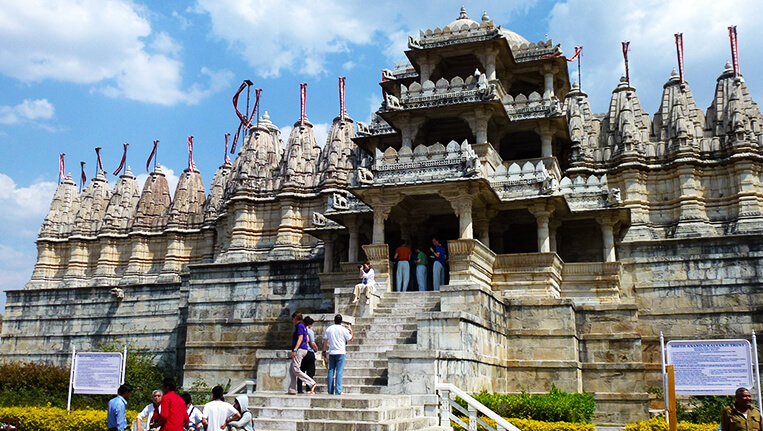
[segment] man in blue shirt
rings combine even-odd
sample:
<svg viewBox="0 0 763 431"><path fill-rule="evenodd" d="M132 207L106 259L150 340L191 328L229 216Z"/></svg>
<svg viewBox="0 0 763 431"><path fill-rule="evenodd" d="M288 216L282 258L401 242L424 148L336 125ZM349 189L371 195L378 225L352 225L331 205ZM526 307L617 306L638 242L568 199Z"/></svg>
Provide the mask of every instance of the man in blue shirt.
<svg viewBox="0 0 763 431"><path fill-rule="evenodd" d="M444 284L445 280L445 263L447 258L447 254L444 246L439 241L436 237L431 239L434 247L429 249L432 251L435 261L433 265L433 291L439 291L440 285Z"/></svg>
<svg viewBox="0 0 763 431"><path fill-rule="evenodd" d="M109 401L107 413L107 426L109 431L124 431L127 427L126 412L127 398L129 398L133 390L132 385L125 383L118 388L118 395Z"/></svg>

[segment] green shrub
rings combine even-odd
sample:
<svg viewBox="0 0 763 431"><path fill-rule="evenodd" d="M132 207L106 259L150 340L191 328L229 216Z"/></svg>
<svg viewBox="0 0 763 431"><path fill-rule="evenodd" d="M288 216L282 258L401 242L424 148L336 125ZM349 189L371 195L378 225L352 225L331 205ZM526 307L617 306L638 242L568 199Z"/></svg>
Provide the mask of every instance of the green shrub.
<svg viewBox="0 0 763 431"><path fill-rule="evenodd" d="M107 426L107 414L105 410L97 410L87 409L68 412L64 409L53 407L6 407L0 408L0 417L12 417L19 418L19 429L25 431L103 431ZM129 425L137 416L138 412L128 410L126 414Z"/></svg>
<svg viewBox="0 0 763 431"><path fill-rule="evenodd" d="M678 412L676 416L679 421L690 422L696 424L701 424L718 423L720 419L721 413L724 408L734 403L734 397L730 396L691 396L686 404L679 402L676 407Z"/></svg>
<svg viewBox="0 0 763 431"><path fill-rule="evenodd" d="M507 395L491 393L484 391L474 396L475 399L502 417L529 419L546 422L590 423L595 409L595 400L592 394L568 393L560 390L552 385L551 391L547 394L539 395L531 395L524 392L518 395ZM458 400L462 406L466 406L465 402Z"/></svg>
<svg viewBox="0 0 763 431"><path fill-rule="evenodd" d="M640 421L626 426L624 431L668 431L668 425L664 417L665 416L659 416L646 421ZM718 423L697 424L686 422L679 422L677 425L677 431L715 431L717 427Z"/></svg>
<svg viewBox="0 0 763 431"><path fill-rule="evenodd" d="M527 419L506 418L509 422L518 428L523 431L594 431L594 425L585 423L553 422L546 422ZM486 423L496 429L496 422L486 417L479 417ZM450 422L455 431L464 431L464 429L454 422ZM486 431L487 429L478 424L478 431ZM461 420L468 424L468 418L461 417Z"/></svg>

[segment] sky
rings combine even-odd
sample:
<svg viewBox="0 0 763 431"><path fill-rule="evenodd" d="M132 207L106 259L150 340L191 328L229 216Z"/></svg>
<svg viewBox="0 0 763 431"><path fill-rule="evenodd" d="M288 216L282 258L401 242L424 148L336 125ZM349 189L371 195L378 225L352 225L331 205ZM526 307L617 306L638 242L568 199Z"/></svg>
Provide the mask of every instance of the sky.
<svg viewBox="0 0 763 431"><path fill-rule="evenodd" d="M337 78L346 75L347 112L354 120L368 122L381 103L380 70L404 61L408 35L418 36L420 30L445 26L458 17L462 4L471 18L479 21L485 11L497 23L535 42L551 37L569 57L582 44L582 88L588 93L593 112L606 113L612 92L624 71L621 41L630 40L630 77L644 108L651 114L658 110L662 89L676 63L674 32L684 34L685 74L699 108L709 107L716 80L731 57L727 26L738 26L740 69L756 102L763 101L763 68L763 58L756 49L763 37L763 8L758 0L737 0L732 3L713 0L568 0L460 1L252 0L172 0L152 1L108 0L3 0L0 4L0 292L0 313L4 308L6 290L21 289L30 278L36 258L35 240L58 182L58 153L65 153L66 170L78 179L80 161L84 161L88 179L95 175L95 147L99 146L112 188L124 141L130 144L126 163L145 180L145 164L154 140L159 139L158 158L173 188L188 162L187 136L194 135L194 159L208 190L214 172L223 161L224 133L234 133L239 123L230 100L244 79L263 89L260 107L285 136L300 116L299 83L307 82L306 112L321 145L339 108ZM568 64L571 80L577 79L577 62Z"/></svg>

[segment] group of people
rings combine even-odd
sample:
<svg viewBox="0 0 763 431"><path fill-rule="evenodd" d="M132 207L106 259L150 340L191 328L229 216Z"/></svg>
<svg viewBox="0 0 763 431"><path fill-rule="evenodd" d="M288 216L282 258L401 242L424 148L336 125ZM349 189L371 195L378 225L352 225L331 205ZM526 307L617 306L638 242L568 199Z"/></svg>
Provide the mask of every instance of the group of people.
<svg viewBox="0 0 763 431"><path fill-rule="evenodd" d="M410 282L411 266L411 260L416 266L416 281L419 291L427 291L427 268L430 258L434 260L433 267L433 291L439 291L441 286L445 281L445 267L448 256L445 247L440 243L438 238L433 237L429 256L417 247L414 255L408 246L406 240L402 240L393 257L397 264L396 277L396 292L402 292L407 290ZM360 282L354 286L354 297L352 303L357 304L362 296L366 295L366 304L369 305L375 289L374 271L369 261L365 261L359 268L360 272Z"/></svg>
<svg viewBox="0 0 763 431"><path fill-rule="evenodd" d="M438 291L445 280L445 263L447 259L447 252L436 236L432 241L432 246L430 250L431 255L429 257L419 247L415 248L415 255L413 255L405 240L401 241L400 246L396 249L393 259L397 262L396 279L396 292L406 291L410 281L410 262L413 261L416 266L415 274L419 291L426 291L427 287L427 267L430 258L434 260L433 267L433 290Z"/></svg>
<svg viewBox="0 0 763 431"><path fill-rule="evenodd" d="M232 405L224 401L224 389L220 386L215 386L212 390L212 401L203 406L203 411L193 405L190 393L176 394L176 382L171 378L165 378L161 390L154 390L152 394L152 402L145 407L137 416L137 431L182 431L225 430L254 431L252 414L248 409L248 395L239 395ZM118 395L109 402L107 415L108 431L123 431L127 428L126 413L127 400L133 391L133 387L129 384L125 383L118 388Z"/></svg>
<svg viewBox="0 0 763 431"><path fill-rule="evenodd" d="M287 394L294 395L301 392L302 382L309 388L308 394L314 394L318 385L313 378L315 374L315 353L318 349L315 339L315 334L311 327L315 321L308 316L303 318L302 313L296 312L291 315L295 326L293 334L292 349L290 355L291 361L289 369L290 382ZM350 324L343 322L343 315L337 314L334 318L334 324L326 329L323 340L323 346L321 351L324 361L328 358L328 375L327 389L329 394L341 395L343 390L342 383L346 351L346 343L352 341L354 337ZM373 281L373 274L370 279Z"/></svg>

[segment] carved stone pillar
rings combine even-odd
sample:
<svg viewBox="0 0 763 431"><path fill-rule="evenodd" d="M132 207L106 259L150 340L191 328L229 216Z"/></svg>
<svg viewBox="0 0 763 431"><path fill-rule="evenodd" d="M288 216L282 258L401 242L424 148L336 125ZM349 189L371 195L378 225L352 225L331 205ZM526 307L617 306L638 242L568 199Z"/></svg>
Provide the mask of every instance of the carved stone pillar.
<svg viewBox="0 0 763 431"><path fill-rule="evenodd" d="M552 140L555 128L548 123L544 122L536 129L536 133L540 134L541 140L541 156L545 158L553 156L552 145Z"/></svg>
<svg viewBox="0 0 763 431"><path fill-rule="evenodd" d="M324 242L324 257L323 270L326 274L333 271L333 265L334 243L334 235L330 235Z"/></svg>
<svg viewBox="0 0 763 431"><path fill-rule="evenodd" d="M554 91L554 74L558 69L556 66L545 64L542 69L541 72L544 77L544 92L543 97L545 100L549 100L555 96Z"/></svg>
<svg viewBox="0 0 763 431"><path fill-rule="evenodd" d="M545 204L539 204L534 207L530 208L530 212L536 217L537 229L538 251L543 253L551 251L551 247L549 226L550 216L553 212L553 207Z"/></svg>
<svg viewBox="0 0 763 431"><path fill-rule="evenodd" d="M553 220L549 222L549 231L550 247L550 251L554 252L558 252L557 230L561 225L561 221L557 220Z"/></svg>
<svg viewBox="0 0 763 431"><path fill-rule="evenodd" d="M490 248L490 237L489 233L490 221L498 212L496 210L486 209L482 209L484 210L478 211L479 215L474 218L474 225L477 232L477 239L484 245L488 248Z"/></svg>
<svg viewBox="0 0 763 431"><path fill-rule="evenodd" d="M605 262L616 262L616 256L614 240L614 226L617 222L610 216L600 216L595 219L600 225L602 230L603 258Z"/></svg>
<svg viewBox="0 0 763 431"><path fill-rule="evenodd" d="M349 238L348 251L348 262L357 262L359 257L360 241L360 225L357 219L354 217L348 221Z"/></svg>
<svg viewBox="0 0 763 431"><path fill-rule="evenodd" d="M497 49L487 49L483 54L479 55L479 59L481 62L485 70L485 74L488 81L496 79L496 59Z"/></svg>
<svg viewBox="0 0 763 431"><path fill-rule="evenodd" d="M430 80L431 72L434 70L435 66L431 58L425 58L419 62L421 82L422 86L425 81Z"/></svg>
<svg viewBox="0 0 763 431"><path fill-rule="evenodd" d="M492 112L483 108L476 108L473 113L466 113L461 116L469 125L472 132L475 136L475 140L476 144L483 144L488 142L488 122Z"/></svg>
<svg viewBox="0 0 763 431"><path fill-rule="evenodd" d="M418 133L421 126L425 120L422 118L413 118L407 117L399 120L397 124L401 131L402 147L406 147L412 149L413 143Z"/></svg>
<svg viewBox="0 0 763 431"><path fill-rule="evenodd" d="M459 219L459 239L473 239L473 232L472 209L473 204L471 195L459 195L448 199L455 213Z"/></svg>
<svg viewBox="0 0 763 431"><path fill-rule="evenodd" d="M373 206L372 207L374 211L374 220L373 229L372 244L384 244L385 232L384 224L393 206L389 205L378 204Z"/></svg>

